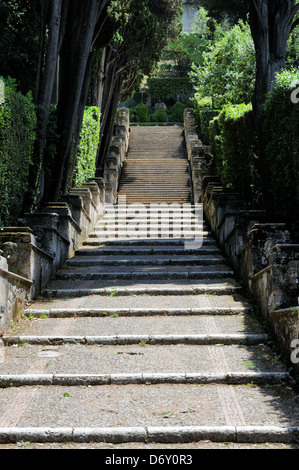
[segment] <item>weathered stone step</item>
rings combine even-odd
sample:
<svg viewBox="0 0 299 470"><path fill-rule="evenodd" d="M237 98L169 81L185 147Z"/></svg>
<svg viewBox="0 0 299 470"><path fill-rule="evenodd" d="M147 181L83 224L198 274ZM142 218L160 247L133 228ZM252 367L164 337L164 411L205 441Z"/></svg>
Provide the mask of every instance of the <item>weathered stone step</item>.
<svg viewBox="0 0 299 470"><path fill-rule="evenodd" d="M120 196L124 196L123 195L127 197L127 203L130 204L139 204L158 203L162 203L162 202L170 205L171 204L178 202L182 204L191 202L191 195L186 196L181 198L173 196L174 197L168 196L162 197L156 196L158 197L145 197L133 196L135 195L130 196L126 194L121 194L120 192Z"/></svg>
<svg viewBox="0 0 299 470"><path fill-rule="evenodd" d="M204 247L185 250L183 246L176 246L172 248L167 247L163 247L156 245L154 248L141 246L136 245L135 247L127 247L125 243L121 240L116 240L114 244L106 244L105 241L96 249L91 246L88 249L86 244L84 248L76 249L76 255L85 257L103 255L115 255L123 256L140 255L144 256L161 255L174 255L183 256L189 253L196 255L217 255L221 253L219 247Z"/></svg>
<svg viewBox="0 0 299 470"><path fill-rule="evenodd" d="M104 230L126 229L127 226L132 227L137 227L141 231L148 231L151 229L153 232L168 229L179 229L192 232L196 230L198 232L203 236L207 238L211 238L211 232L205 228L201 222L196 219L190 219L186 218L182 219L178 218L158 218L158 214L154 219L154 214L152 219L127 218L124 220L120 218L116 219L103 219L94 229L89 236L91 238Z"/></svg>
<svg viewBox="0 0 299 470"><path fill-rule="evenodd" d="M82 271L78 267L76 271L68 272L70 271L61 271L57 273L56 278L58 280L106 280L110 279L129 280L140 280L169 279L167 280L176 279L191 279L195 280L208 279L225 279L234 275L233 271L225 269L221 270L219 266L217 269L211 270L206 269L200 271L198 267L196 270L188 270L183 266L180 271L178 268L172 267L167 270L158 270L156 266L155 271L146 266L145 266L143 270L141 265L138 269L131 269L123 266L121 271L117 268L111 266L108 272L107 268L104 271L98 272L98 268L94 273L90 268L87 273L86 270Z"/></svg>
<svg viewBox="0 0 299 470"><path fill-rule="evenodd" d="M115 308L62 308L36 308L36 307L27 309L24 313L25 316L32 316L38 318L56 318L101 317L131 317L174 316L200 316L239 315L242 313L251 313L252 309L249 307L223 307L189 308L141 308L143 307L121 308L115 306ZM123 297L121 300L121 306L125 302Z"/></svg>
<svg viewBox="0 0 299 470"><path fill-rule="evenodd" d="M116 295L112 290L112 295L106 296L99 295L61 299L39 299L33 302L33 304L25 310L25 313L31 312L35 315L43 315L49 313L55 317L61 312L62 316L68 316L80 315L85 316L112 315L116 313L120 316L123 315L131 316L164 315L176 316L185 315L232 315L248 313L252 313L252 308L241 296L223 295L219 296L215 295L201 294L192 296L188 295L146 296L133 294L124 296Z"/></svg>
<svg viewBox="0 0 299 470"><path fill-rule="evenodd" d="M138 334L94 336L76 335L70 336L46 335L40 336L36 335L8 336L3 337L3 341L6 346L26 344L47 345L75 344L88 345L132 345L145 343L151 345L168 345L179 344L210 345L220 344L229 345L233 344L246 345L253 345L262 343L268 340L268 334L204 334L182 335L178 334L168 335L158 335Z"/></svg>
<svg viewBox="0 0 299 470"><path fill-rule="evenodd" d="M258 445L267 442L267 446L272 442L276 448L280 445L296 445L299 441L298 437L299 427L295 426L212 426L187 426L157 427L152 426L144 427L113 427L108 428L102 427L34 427L10 427L0 428L0 444L11 444L21 442L60 444L58 443L78 445L93 443L112 444L137 443L138 447L143 444L147 446L156 445L157 442L170 445L177 445L202 441L217 444L225 443L243 445ZM184 465L187 457L183 455L177 459Z"/></svg>
<svg viewBox="0 0 299 470"><path fill-rule="evenodd" d="M164 336L171 335L189 335L198 334L203 336L209 333L214 334L218 334L226 336L230 334L264 334L264 330L257 324L255 319L248 315L215 315L212 317L204 315L163 315L161 312L160 316L156 315L128 316L120 316L115 308L113 313L104 312L98 317L80 317L76 315L76 311L73 311L73 317L65 318L39 319L35 318L31 318L24 322L14 331L8 333L3 337L8 339L12 336L31 336L53 336L53 332L62 331L68 336L81 336L83 331L85 336L105 336L109 331L109 335L131 335L134 328L134 334L139 335L159 335L163 332Z"/></svg>
<svg viewBox="0 0 299 470"><path fill-rule="evenodd" d="M137 257L133 255L129 257L109 256L83 257L77 257L67 260L67 266L74 267L112 266L125 266L129 265L134 266L156 266L180 265L199 266L220 265L224 263L225 259L222 257L201 256L201 257L192 255L188 256L180 255L182 256L175 255L169 256L161 255L159 256L155 255L143 257Z"/></svg>
<svg viewBox="0 0 299 470"><path fill-rule="evenodd" d="M98 238L97 240L90 238L86 239L82 246L101 246L104 244L107 246L117 245L132 246L149 246L153 247L160 246L169 246L167 245L176 246L184 246L186 242L194 240L192 238L189 240L186 236L186 238L153 238L141 239L143 238L135 239L126 238L122 239L104 238L102 239ZM205 237L203 240L203 246L214 246L216 249L216 241L212 238Z"/></svg>
<svg viewBox="0 0 299 470"><path fill-rule="evenodd" d="M115 227L115 230L105 230L91 234L89 238L85 241L84 246L88 245L92 245L96 246L103 243L103 240L112 239L126 240L131 239L145 239L154 240L158 239L163 240L173 239L177 240L183 238L187 240L194 239L195 237L199 240L202 240L202 244L204 244L206 239L203 233L199 230L191 230L189 231L177 228L165 227L164 228L155 230L151 228L145 231L140 231L138 225L133 224L132 226L122 227Z"/></svg>
<svg viewBox="0 0 299 470"><path fill-rule="evenodd" d="M0 389L16 387L48 386L82 386L125 385L148 384L194 384L201 385L208 384L245 385L249 383L256 385L275 385L291 381L288 372L249 372L245 373L237 372L228 374L224 373L165 373L99 374L37 374L24 374L16 375L8 374L4 375L0 374Z"/></svg>
<svg viewBox="0 0 299 470"><path fill-rule="evenodd" d="M9 376L28 376L29 381L31 375L63 374L91 376L105 376L125 374L127 377L138 374L139 384L142 380L142 374L159 374L159 382L163 376L170 381L170 375L176 376L176 381L187 382L205 381L209 383L226 380L233 384L232 375L236 382L239 375L239 383L250 383L249 376L264 382L271 383L271 374L280 380L279 373L286 380L291 381L287 369L275 360L273 353L266 344L258 344L245 347L241 345L190 345L186 344L156 345L143 344L119 345L77 344L64 343L57 345L33 344L24 344L20 347L10 346L5 347L5 362L0 365L0 375L3 380L3 386L9 382ZM41 365L36 373L38 363Z"/></svg>
<svg viewBox="0 0 299 470"><path fill-rule="evenodd" d="M43 295L49 298L77 297L95 295L119 296L126 295L196 295L203 294L226 295L232 295L242 291L242 287L235 282L234 279L213 281L209 280L203 281L199 280L195 283L190 280L182 279L178 279L173 283L166 280L152 281L126 280L86 281L70 280L72 281L53 281L49 287L43 291Z"/></svg>
<svg viewBox="0 0 299 470"><path fill-rule="evenodd" d="M11 418L7 413L0 422L0 442L39 441L48 442L59 441L68 442L73 441L82 442L91 441L102 442L193 442L205 439L224 442L298 442L298 403L294 402L294 396L290 390L280 390L280 386L217 385L175 384L145 385L108 385L89 387L30 387L32 400L20 417L17 410ZM8 407L23 389L11 388L2 390L1 399Z"/></svg>

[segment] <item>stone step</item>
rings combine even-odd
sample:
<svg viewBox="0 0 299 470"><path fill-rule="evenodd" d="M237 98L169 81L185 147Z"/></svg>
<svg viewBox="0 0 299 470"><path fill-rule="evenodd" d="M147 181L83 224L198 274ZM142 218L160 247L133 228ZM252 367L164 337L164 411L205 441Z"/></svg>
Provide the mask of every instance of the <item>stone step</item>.
<svg viewBox="0 0 299 470"><path fill-rule="evenodd" d="M101 442L122 443L129 442L188 443L209 440L213 442L298 442L298 428L297 424L298 404L281 408L273 407L273 402L293 403L294 397L289 389L281 393L275 384L270 386L190 384L153 384L149 383L142 385L105 385L89 387L60 386L36 387L30 388L31 398L30 405L19 418L20 409L9 419L8 412L0 422L0 443L27 441L34 442ZM9 406L22 389L8 388L2 390L2 398Z"/></svg>
<svg viewBox="0 0 299 470"><path fill-rule="evenodd" d="M200 294L192 296L188 295L146 296L133 294L124 296L116 295L114 290L112 295L108 296L95 295L91 297L87 296L83 297L72 297L64 299L41 299L34 301L30 307L24 311L29 316L31 312L34 316L44 315L45 313L55 317L61 312L62 316L110 316L116 313L120 316L164 316L205 315L210 316L219 315L223 316L232 315L252 314L252 308L242 296L238 295L221 295L221 296L205 294Z"/></svg>
<svg viewBox="0 0 299 470"><path fill-rule="evenodd" d="M150 247L153 249L156 249L156 247L164 247L168 246L183 247L185 246L186 242L193 240L193 236L191 239L187 238L177 238L173 237L167 238L149 238L145 239L139 238L138 239L124 238L120 237L118 238L99 238L98 239L88 238L84 241L82 246L96 246L100 247L104 244L107 246L119 245L127 247L135 246ZM214 239L205 237L202 241L202 247L210 247L217 248L216 244Z"/></svg>
<svg viewBox="0 0 299 470"><path fill-rule="evenodd" d="M212 270L205 269L200 271L199 269L193 271L190 267L187 271L185 266L180 270L177 268L171 268L174 270L158 270L156 266L155 271L146 266L142 271L142 267L132 269L123 267L120 272L119 268L111 267L108 271L107 267L100 272L98 268L93 272L90 268L88 272L84 271L80 271L80 268L70 271L59 271L56 276L56 280L110 280L108 279L115 280L116 278L120 280L145 280L166 279L170 280L183 279L197 280L206 279L225 279L228 277L233 276L233 271L223 269L222 271L220 268Z"/></svg>
<svg viewBox="0 0 299 470"><path fill-rule="evenodd" d="M181 311L179 315L166 315L162 313L154 315L145 312L141 315L120 315L116 309L109 314L107 310L99 316L79 317L74 309L72 317L62 318L38 318L34 316L35 308L28 310L32 313L26 312L27 319L15 330L3 335L3 341L9 341L11 337L36 336L55 336L54 332L63 331L66 336L71 337L81 336L83 331L85 336L106 336L107 332L112 336L126 336L131 337L133 329L137 336L144 338L153 335L159 337L162 331L166 342L169 335L172 337L177 334L186 341L195 334L200 336L203 341L208 341L210 336L222 336L230 341L239 335L243 338L247 335L261 335L264 339L264 329L258 325L254 316L245 313L232 315L221 314L209 315L183 315ZM195 312L199 312L198 308Z"/></svg>
<svg viewBox="0 0 299 470"><path fill-rule="evenodd" d="M78 426L72 427L47 427L43 426L37 427L32 426L22 427L8 427L0 428L0 444L7 444L19 442L44 443L56 445L70 443L77 445L96 443L109 443L109 449L112 444L138 443L138 448L144 444L148 450L153 445L155 450L157 442L171 446L177 444L177 446L188 443L192 445L196 442L225 443L240 445L252 445L256 446L266 442L267 448L272 442L276 449L280 447L277 442L284 446L298 443L299 426L262 426L208 426L163 426L99 427L101 426L83 427ZM183 455L177 459L183 463L190 460Z"/></svg>
<svg viewBox="0 0 299 470"><path fill-rule="evenodd" d="M174 283L164 280L149 281L133 280L118 280L117 278L113 280L89 281L76 280L66 281L53 281L48 288L43 291L43 295L49 298L57 298L91 296L97 295L110 296L154 295L152 296L163 295L194 295L204 294L223 295L233 295L242 292L242 287L236 283L233 279L213 281L209 280L199 280L195 283L190 280L177 278Z"/></svg>
<svg viewBox="0 0 299 470"><path fill-rule="evenodd" d="M39 335L5 336L3 339L5 346L20 345L24 344L45 345L77 344L86 345L133 345L145 343L149 345L176 345L180 344L203 345L214 345L219 344L230 345L234 344L250 346L266 342L269 339L267 334L240 334L213 334L173 335L153 335L143 334L139 335L135 334L119 335L104 335L100 336L92 335L77 335L69 336L49 335L37 336Z"/></svg>
<svg viewBox="0 0 299 470"><path fill-rule="evenodd" d="M107 258L107 256L87 257L82 258L80 257L75 257L67 261L67 266L74 267L83 267L104 266L157 266L180 265L199 266L220 265L224 263L225 261L223 257L210 257L206 256L198 257L192 255L188 256L182 256L172 255L171 257L162 255L156 256L137 257L133 255L128 258L116 256L111 256Z"/></svg>
<svg viewBox="0 0 299 470"><path fill-rule="evenodd" d="M169 384L189 384L204 385L208 384L219 385L245 385L249 383L253 385L275 385L291 381L288 372L258 372L213 373L194 373L144 373L96 374L80 374L76 373L54 374L0 374L0 389L16 387L31 387L35 386L39 387L46 386L64 387L69 386L73 387L84 386L131 385L145 385L149 383L152 385Z"/></svg>
<svg viewBox="0 0 299 470"><path fill-rule="evenodd" d="M102 239L111 239L115 238L122 239L147 239L152 240L159 239L163 240L168 239L179 239L183 237L185 239L194 239L194 237L201 239L203 244L205 243L205 233L199 230L189 230L178 227L170 227L161 226L161 228L155 228L150 227L146 230L141 230L138 224L135 223L126 227L120 227L116 225L114 229L98 231L91 234L85 243L92 246L100 240L102 245Z"/></svg>
<svg viewBox="0 0 299 470"><path fill-rule="evenodd" d="M76 250L76 255L85 257L103 255L135 256L140 255L144 256L161 255L172 255L183 256L188 253L196 255L217 255L221 253L220 249L215 246L204 247L187 250L182 246L177 245L173 247L155 245L153 249L151 246L136 245L129 247L127 245L123 240L116 240L115 243L105 243L106 239L97 249L91 246L88 249L86 244L83 248Z"/></svg>
<svg viewBox="0 0 299 470"><path fill-rule="evenodd" d="M30 308L25 311L24 315L28 317L41 318L72 318L101 317L105 318L112 317L141 317L168 316L173 317L180 316L184 317L193 316L217 316L238 315L252 312L250 307L223 307L189 308L146 308L142 307L136 308L121 308L119 305L114 308L105 307L107 308L53 308ZM121 300L121 304L125 303L123 297Z"/></svg>

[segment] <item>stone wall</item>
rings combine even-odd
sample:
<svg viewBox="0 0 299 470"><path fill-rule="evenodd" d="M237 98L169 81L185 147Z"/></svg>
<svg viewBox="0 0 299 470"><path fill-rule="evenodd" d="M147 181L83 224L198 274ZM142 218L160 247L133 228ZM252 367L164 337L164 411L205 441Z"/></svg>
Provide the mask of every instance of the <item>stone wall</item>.
<svg viewBox="0 0 299 470"><path fill-rule="evenodd" d="M197 135L194 114L192 109L186 109L185 114L185 134L188 157L192 176L192 183L194 203L202 203L206 219L216 237L218 243L224 252L236 274L244 284L245 289L250 295L270 327L286 359L291 359L293 341L299 339L299 309L298 305L299 291L299 245L293 244L288 230L284 223L273 223L270 216L261 210L251 210L246 202L242 200L240 194L223 186L218 177L213 174L209 147L204 146ZM294 368L299 374L299 367L294 363Z"/></svg>

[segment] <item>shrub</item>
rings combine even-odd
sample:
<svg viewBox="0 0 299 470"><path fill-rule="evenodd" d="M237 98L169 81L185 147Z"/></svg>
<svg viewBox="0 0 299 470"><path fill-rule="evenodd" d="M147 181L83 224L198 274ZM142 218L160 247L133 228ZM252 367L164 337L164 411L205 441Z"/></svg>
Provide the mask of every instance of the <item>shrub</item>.
<svg viewBox="0 0 299 470"><path fill-rule="evenodd" d="M99 142L100 140L100 111L98 107L86 107L84 115L79 144L77 155L76 165L74 177L74 187L79 187L90 177L94 177L96 168L95 166Z"/></svg>
<svg viewBox="0 0 299 470"><path fill-rule="evenodd" d="M172 122L184 122L184 111L186 107L187 106L180 102L177 102L176 104L172 106L171 111L171 118Z"/></svg>
<svg viewBox="0 0 299 470"><path fill-rule="evenodd" d="M249 25L241 21L236 25L230 29L203 54L204 59L202 64L193 66L190 76L197 92L204 96L209 96L213 97L213 108L222 109L223 106L230 103L235 104L247 103L251 101L252 95L254 90L255 76L255 49L250 30Z"/></svg>
<svg viewBox="0 0 299 470"><path fill-rule="evenodd" d="M137 122L149 122L149 110L147 106L143 103L141 103L137 105L135 111L135 117Z"/></svg>
<svg viewBox="0 0 299 470"><path fill-rule="evenodd" d="M168 117L167 112L165 109L158 109L153 113L152 117L152 121L155 122L166 122L168 121Z"/></svg>
<svg viewBox="0 0 299 470"><path fill-rule="evenodd" d="M18 91L14 82L11 78L5 81L5 100L3 104L0 104L0 225L11 225L16 223L21 214L24 196L28 188L28 181L30 166L32 162L37 122L34 104L30 93L24 96Z"/></svg>

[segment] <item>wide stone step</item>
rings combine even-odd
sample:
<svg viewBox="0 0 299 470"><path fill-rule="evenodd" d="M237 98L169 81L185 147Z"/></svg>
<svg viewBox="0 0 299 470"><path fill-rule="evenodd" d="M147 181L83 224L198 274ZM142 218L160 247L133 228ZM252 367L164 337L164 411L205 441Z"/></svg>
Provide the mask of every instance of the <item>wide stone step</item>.
<svg viewBox="0 0 299 470"><path fill-rule="evenodd" d="M221 265L225 261L223 257L214 257L204 256L200 257L192 256L184 256L172 255L172 257L161 255L159 256L153 255L150 257L140 257L132 256L128 257L110 256L84 257L84 259L78 256L67 261L67 266L74 267L83 267L104 266L125 266L129 265L134 266L156 266L181 265L198 266Z"/></svg>
<svg viewBox="0 0 299 470"><path fill-rule="evenodd" d="M77 280L68 280L70 281L61 280L53 281L49 287L43 291L43 295L50 298L76 297L94 295L118 296L127 295L193 295L206 294L223 295L233 295L242 291L242 287L233 279L225 280L199 280L195 283L190 280L182 279L178 278L172 283L166 280L147 281L137 280L116 280L87 281Z"/></svg>
<svg viewBox="0 0 299 470"><path fill-rule="evenodd" d="M230 345L235 344L251 346L265 342L269 339L267 334L240 334L189 334L157 335L139 334L100 335L72 335L68 336L50 335L39 335L4 336L3 341L6 346L27 344L44 345L78 344L85 345L134 345L138 344L159 345L176 345L180 344L203 345L214 345L219 344Z"/></svg>
<svg viewBox="0 0 299 470"><path fill-rule="evenodd" d="M193 237L189 239L190 238L181 238L171 237L167 238L163 237L159 238L149 238L145 239L139 238L133 238L135 239L118 237L113 238L109 237L110 238L98 238L96 239L92 238L88 238L84 241L82 246L97 246L102 248L104 243L106 245L104 246L122 245L127 247L132 246L138 246L149 247L149 246L153 249L158 246L171 246L184 247L187 241L193 241ZM202 247L208 246L212 247L217 248L216 244L214 239L205 237L202 241Z"/></svg>
<svg viewBox="0 0 299 470"><path fill-rule="evenodd" d="M151 384L141 385L106 385L90 387L55 386L35 387L31 388L31 402L23 401L28 406L20 417L17 410L13 416L9 416L9 407L24 391L13 387L2 390L0 405L7 407L7 412L0 422L0 442L18 442L22 440L34 442L134 442L193 442L205 439L220 442L298 442L298 429L297 424L298 404L294 402L294 396L290 390L280 391L279 386L222 385L172 384ZM279 401L281 407L272 406Z"/></svg>
<svg viewBox="0 0 299 470"><path fill-rule="evenodd" d="M70 443L78 445L93 443L109 443L109 450L111 444L122 444L127 443L132 450L132 442L138 443L138 449L143 443L149 450L153 444L155 450L157 442L172 446L176 444L176 450L180 444L188 443L192 445L196 442L206 442L218 444L225 443L241 445L258 445L267 442L267 448L271 442L278 449L280 442L283 447L298 443L298 437L299 427L292 426L196 426L188 426L156 427L152 426L132 427L64 427L8 427L0 428L0 444L7 444L19 442L47 443L56 445ZM186 456L182 455L173 461L186 463Z"/></svg>
<svg viewBox="0 0 299 470"><path fill-rule="evenodd" d="M26 315L41 316L48 315L51 317L102 316L106 317L112 315L113 319L115 314L119 316L166 316L204 315L208 316L221 315L237 315L247 313L252 313L252 308L242 296L224 295L218 296L205 294L193 296L187 295L148 296L136 295L131 295L121 296L114 293L109 296L103 296L99 295L61 299L37 299L29 308L25 310Z"/></svg>
<svg viewBox="0 0 299 470"><path fill-rule="evenodd" d="M215 268L209 271L207 267L201 270L198 268L186 270L186 267L181 267L181 269L173 267L169 268L166 270L162 268L159 271L157 266L152 270L147 266L139 266L137 271L137 268L122 267L122 269L111 267L108 272L108 267L101 271L97 268L90 268L87 273L84 268L74 268L72 272L66 271L61 271L57 273L56 278L58 280L99 280L104 279L135 280L140 280L169 279L167 280L176 279L225 279L234 275L233 271L226 269Z"/></svg>
<svg viewBox="0 0 299 470"><path fill-rule="evenodd" d="M137 255L147 256L158 255L160 256L165 255L172 255L183 256L187 253L198 255L217 255L221 253L219 248L214 246L190 249L186 250L183 246L168 247L155 245L154 248L150 247L139 246L127 247L124 240L115 240L115 244L106 244L105 241L96 249L93 247L87 248L88 244L83 248L76 250L76 255L86 257L102 255L128 256Z"/></svg>
<svg viewBox="0 0 299 470"><path fill-rule="evenodd" d="M29 335L30 337L48 335L53 336L53 332L62 331L68 336L81 336L83 331L85 336L104 336L109 332L109 336L122 335L127 335L131 336L133 329L137 336L150 335L160 336L162 332L166 339L168 335L186 335L192 337L193 334L202 335L204 340L206 334L229 336L229 335L264 334L264 330L256 323L256 319L248 314L208 316L204 315L156 315L152 316L148 315L138 316L120 316L115 309L113 313L104 312L100 317L79 317L73 311L73 317L65 318L48 318L40 319L29 317L27 312L27 320L23 322L17 329L4 335L4 342L11 337ZM29 311L34 313L34 309Z"/></svg>

